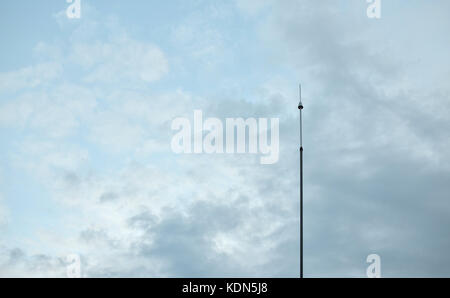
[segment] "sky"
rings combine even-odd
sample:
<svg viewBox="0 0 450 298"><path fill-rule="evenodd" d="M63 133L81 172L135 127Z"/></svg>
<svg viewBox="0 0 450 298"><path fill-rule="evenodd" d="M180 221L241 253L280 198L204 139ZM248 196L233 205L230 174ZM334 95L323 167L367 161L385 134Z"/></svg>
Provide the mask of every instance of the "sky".
<svg viewBox="0 0 450 298"><path fill-rule="evenodd" d="M299 277L299 168L298 83L303 84L304 158L304 277L366 277L366 256L378 253L383 277L450 277L450 156L450 113L449 2L444 0L382 1L381 19L368 18L366 0L310 0L151 1L81 0L81 19L69 19L65 13L69 4L62 0L25 0L0 2L0 277L66 277L69 255L80 255L82 277ZM261 165L258 156L247 154L175 154L171 149L172 121L178 117L192 118L195 110L202 110L206 118L280 118L280 155L277 164Z"/></svg>

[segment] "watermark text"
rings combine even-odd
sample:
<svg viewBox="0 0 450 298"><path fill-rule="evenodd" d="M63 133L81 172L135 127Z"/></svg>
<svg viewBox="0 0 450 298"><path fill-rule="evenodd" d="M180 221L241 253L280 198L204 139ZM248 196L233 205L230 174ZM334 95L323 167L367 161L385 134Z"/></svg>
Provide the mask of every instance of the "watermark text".
<svg viewBox="0 0 450 298"><path fill-rule="evenodd" d="M241 154L261 154L260 163L265 165L277 163L279 159L279 118L270 118L270 129L269 126L269 119L265 118L256 119L252 118L245 119L241 118L226 118L225 125L221 119L215 118L208 118L203 122L203 114L201 110L194 110L193 126L189 118L177 118L172 121L172 130L179 131L172 137L171 147L173 152L179 154L183 153L186 154L224 154L222 153L232 154L236 153Z"/></svg>

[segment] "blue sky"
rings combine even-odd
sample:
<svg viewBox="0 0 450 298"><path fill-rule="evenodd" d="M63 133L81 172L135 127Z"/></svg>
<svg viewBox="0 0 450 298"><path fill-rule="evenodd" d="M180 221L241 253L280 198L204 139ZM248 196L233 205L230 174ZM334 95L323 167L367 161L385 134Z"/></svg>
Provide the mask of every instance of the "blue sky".
<svg viewBox="0 0 450 298"><path fill-rule="evenodd" d="M450 160L448 156L450 109L448 80L450 76L448 1L382 1L382 18L377 20L366 18L367 1L236 0L232 1L81 1L82 19L67 19L65 12L68 4L61 0L29 1L2 1L0 23L1 48L0 67L0 276L66 276L64 256L80 254L83 276L208 277L294 277L299 275L298 238L298 162L297 85L303 83L305 111L305 275L313 277L365 277L366 256L375 252L381 256L383 276L450 276L449 185ZM280 161L275 165L261 165L254 155L175 155L170 148L172 119L192 116L195 109L201 109L206 117L280 117Z"/></svg>

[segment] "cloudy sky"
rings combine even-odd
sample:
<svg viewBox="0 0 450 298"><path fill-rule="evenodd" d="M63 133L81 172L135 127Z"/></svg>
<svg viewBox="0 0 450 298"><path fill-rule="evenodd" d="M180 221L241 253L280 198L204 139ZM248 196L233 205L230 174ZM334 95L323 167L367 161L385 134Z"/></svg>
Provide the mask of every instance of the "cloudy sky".
<svg viewBox="0 0 450 298"><path fill-rule="evenodd" d="M298 83L302 82L304 97L305 197L305 277L365 277L367 255L380 254L383 277L450 277L450 115L449 0L382 1L381 19L368 19L366 0L310 0L151 1L81 0L81 19L69 19L66 15L67 2L63 0L0 1L0 277L65 277L68 255L79 254L84 277L299 277L298 146ZM202 110L205 117L280 118L280 158L277 164L261 165L258 156L247 154L176 154L171 151L172 121L178 117L192 118L194 110Z"/></svg>

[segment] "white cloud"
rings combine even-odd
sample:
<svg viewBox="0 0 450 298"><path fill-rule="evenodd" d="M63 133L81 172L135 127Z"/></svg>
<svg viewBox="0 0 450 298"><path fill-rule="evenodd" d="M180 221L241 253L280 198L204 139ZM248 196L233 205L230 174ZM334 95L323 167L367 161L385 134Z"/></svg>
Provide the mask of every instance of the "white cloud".
<svg viewBox="0 0 450 298"><path fill-rule="evenodd" d="M5 127L14 128L28 128L42 135L55 138L65 137L74 133L81 123L89 118L97 104L96 94L87 88L70 84L57 84L47 90L31 90L1 104L0 105L0 125Z"/></svg>
<svg viewBox="0 0 450 298"><path fill-rule="evenodd" d="M1 188L0 191L0 232L5 227L9 220L9 211L5 203L3 194L1 192ZM0 186L3 185L4 185L5 181L4 174L3 170L0 170Z"/></svg>
<svg viewBox="0 0 450 298"><path fill-rule="evenodd" d="M157 47L151 44L138 42L127 38L118 40L110 42L97 42L93 44L81 43L74 44L71 57L75 63L79 63L86 68L87 74L84 81L91 83L96 82L105 82L116 83L124 81L136 81L153 82L158 80L168 73L169 67L167 59L162 51Z"/></svg>
<svg viewBox="0 0 450 298"><path fill-rule="evenodd" d="M266 8L272 4L273 4L273 0L235 0L237 6L240 11L251 16L255 16L265 8Z"/></svg>
<svg viewBox="0 0 450 298"><path fill-rule="evenodd" d="M290 207L288 220L285 213L282 217L274 206L279 197L270 192L258 193L255 186L261 183L259 179L271 177L269 168L254 171L254 166L259 164L251 157L225 156L177 156L170 153L169 145L161 158L148 158L142 150L153 150L153 146L160 146L170 141L170 120L178 116L190 116L194 107L199 105L209 109L211 114L228 115L227 111L181 92L175 92L154 97L117 95L108 98L113 110L106 110L107 122L95 113L92 121L92 142L116 147L118 156L126 156L129 161L114 161L113 170L106 171L88 164L93 161L88 148L83 149L82 145L65 145L58 140L40 141L32 139L24 143L15 154L15 160L42 184L55 201L71 207L72 213L65 215L65 224L70 233L50 236L50 244L56 238L59 245L53 245L60 255L68 253L67 248L81 252L87 259L87 272L92 276L114 274L121 276L138 274L140 269L144 270L139 274L161 276L184 276L196 268L201 270L195 274L206 275L211 270L214 275L231 274L253 276L272 259L270 250L279 245L278 240L273 240L271 235L296 218ZM200 255L204 253L213 259L228 258L228 268L223 272L212 265L200 262L196 266L193 255L192 267L184 268L173 267L179 255L170 251L165 252L164 245L153 241L164 238L174 217L198 217L198 222L186 219L185 226L191 230L192 239L202 240L199 244L185 242L191 252ZM91 242L78 235L91 230L101 232L102 238ZM157 129L147 138L133 134L119 123L136 125L133 129L144 134L152 129ZM246 103L236 102L229 105L239 110L243 107L249 108ZM136 145L139 161L133 161L133 149ZM201 214L209 214L211 222L203 222ZM112 259L123 260L125 253L128 261L126 265L119 261L111 263ZM182 236L183 231L175 231L174 239ZM103 131L102 123L114 125ZM224 212L233 217L229 224ZM247 259L245 270L239 265ZM251 245L256 240L260 242L261 246ZM211 231L207 230L211 223L215 227ZM120 100L120 98L134 98L131 100ZM100 235L89 231L89 235ZM274 272L274 276L284 272ZM249 258L257 254L258 258Z"/></svg>
<svg viewBox="0 0 450 298"><path fill-rule="evenodd" d="M0 89L2 92L7 91L16 91L20 89L30 89L35 88L43 84L47 84L60 76L62 72L62 67L59 63L53 62L49 62L47 63L43 63L32 66L27 67L17 70L8 72L0 73Z"/></svg>
<svg viewBox="0 0 450 298"><path fill-rule="evenodd" d="M219 65L223 65L233 54L230 49L235 47L234 40L234 36L228 34L217 25L217 23L227 24L232 23L231 18L233 17L231 3L229 2L212 2L207 5L200 7L198 11L188 13L183 16L180 21L171 26L170 40L176 48L183 50L173 53L172 61L175 61L180 70L184 72L190 67L189 64L192 63L199 67L210 71L216 69Z"/></svg>
<svg viewBox="0 0 450 298"><path fill-rule="evenodd" d="M9 213L4 205L4 203L1 197L0 198L0 229L8 223L9 217Z"/></svg>
<svg viewBox="0 0 450 298"><path fill-rule="evenodd" d="M269 175L268 168L258 173L250 169L257 163L253 157L224 156L204 157L174 155L170 151L170 121L179 116L191 117L194 109L200 107L222 116L227 116L248 105L239 101L222 110L208 100L181 90L174 91L150 92L150 88L125 90L114 87L119 83L126 86L157 81L168 72L168 63L164 53L155 45L130 39L125 34L92 42L83 38L89 31L89 23L84 23L70 39L68 52L57 50L63 47L39 43L35 54L81 72L74 76L67 71L62 73L69 82L46 86L43 90L35 89L13 98L0 105L1 125L6 128L26 129L28 133L11 145L12 166L33 178L57 205L70 209L57 229L33 234L37 239L16 239L15 243L27 243L16 254L9 247L4 254L9 261L13 253L16 264L1 268L12 275L44 276L61 274L57 261L60 256L77 252L83 256L84 268L89 276L122 276L126 275L183 276L193 272L199 275L257 275L272 259L270 250L280 244L271 236L292 219L292 213L280 215L273 194L266 191L264 196L255 188L262 176ZM221 37L214 27L201 31L202 19L198 24L194 19L193 24L196 33L178 37L180 42L191 46L189 54L201 59L214 59L222 42ZM225 271L209 262L204 262L204 256L217 260L225 258L229 261ZM187 268L176 264L186 257L178 253L182 245L190 254ZM40 261L42 272L34 272L35 253L44 254ZM96 83L94 88L87 88L84 83ZM215 10L215 17L222 17L220 10ZM178 240L180 244L172 247L171 242ZM115 83L106 86L98 83ZM252 245L256 240L262 245ZM167 233L174 236L167 240Z"/></svg>

